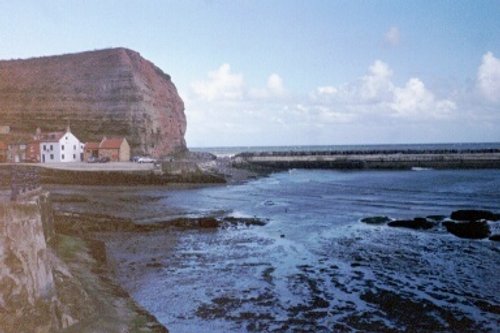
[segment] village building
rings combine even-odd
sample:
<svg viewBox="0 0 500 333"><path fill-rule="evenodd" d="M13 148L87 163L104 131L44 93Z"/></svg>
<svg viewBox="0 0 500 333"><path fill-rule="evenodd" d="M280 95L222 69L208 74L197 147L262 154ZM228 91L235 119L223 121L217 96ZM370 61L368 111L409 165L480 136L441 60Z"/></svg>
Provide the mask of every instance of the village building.
<svg viewBox="0 0 500 333"><path fill-rule="evenodd" d="M82 161L83 157L83 145L76 136L72 134L68 126L66 132L53 132L41 135L39 142L40 160L43 163L66 162L75 162Z"/></svg>
<svg viewBox="0 0 500 333"><path fill-rule="evenodd" d="M112 161L119 161L121 162L130 160L130 147L125 137L117 138L108 138L104 137L99 145L99 149L98 154L100 158L108 158Z"/></svg>
<svg viewBox="0 0 500 333"><path fill-rule="evenodd" d="M29 135L14 133L9 133L4 142L7 147L6 156L6 162L12 163L27 162L27 152L28 144L32 141L32 137Z"/></svg>
<svg viewBox="0 0 500 333"><path fill-rule="evenodd" d="M4 163L7 162L7 156L8 148L6 143L2 141L0 141L0 163Z"/></svg>
<svg viewBox="0 0 500 333"><path fill-rule="evenodd" d="M84 146L84 160L87 161L91 158L98 158L99 156L99 142L86 142Z"/></svg>

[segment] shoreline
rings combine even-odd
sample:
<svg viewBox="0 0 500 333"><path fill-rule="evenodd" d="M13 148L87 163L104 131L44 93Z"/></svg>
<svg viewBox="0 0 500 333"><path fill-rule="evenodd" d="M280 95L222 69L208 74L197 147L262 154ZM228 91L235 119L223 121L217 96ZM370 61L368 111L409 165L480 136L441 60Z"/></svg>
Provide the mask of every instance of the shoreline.
<svg viewBox="0 0 500 333"><path fill-rule="evenodd" d="M128 331L137 332L168 333L168 329L158 321L156 317L140 306L128 292L122 287L114 273L111 265L106 255L105 242L93 237L83 237L56 233L56 253L68 266L71 272L88 296L93 306L94 314L66 328L62 332L66 333L95 332L104 329L108 331Z"/></svg>

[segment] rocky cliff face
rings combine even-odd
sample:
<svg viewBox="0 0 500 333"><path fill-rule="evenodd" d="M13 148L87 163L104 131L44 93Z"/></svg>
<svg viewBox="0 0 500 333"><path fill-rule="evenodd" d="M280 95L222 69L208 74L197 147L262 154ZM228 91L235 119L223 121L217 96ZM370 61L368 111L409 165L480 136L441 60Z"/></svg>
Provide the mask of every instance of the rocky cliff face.
<svg viewBox="0 0 500 333"><path fill-rule="evenodd" d="M138 53L124 48L117 48L72 54L20 60L0 61L0 125L10 125L13 131L32 133L39 126L45 131L62 130L70 122L72 130L81 141L100 141L103 135L112 136L125 136L131 145L132 154L149 154L155 157L186 150L184 136L186 128L186 121L183 102L169 76Z"/></svg>

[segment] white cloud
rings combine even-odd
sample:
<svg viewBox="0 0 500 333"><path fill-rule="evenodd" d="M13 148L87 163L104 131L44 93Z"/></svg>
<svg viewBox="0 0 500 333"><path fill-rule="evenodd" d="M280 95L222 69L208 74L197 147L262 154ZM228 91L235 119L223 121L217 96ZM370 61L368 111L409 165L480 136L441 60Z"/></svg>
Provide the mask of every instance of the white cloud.
<svg viewBox="0 0 500 333"><path fill-rule="evenodd" d="M500 59L496 58L490 51L483 56L481 65L479 66L477 74L477 84L480 92L488 101L493 102L500 102Z"/></svg>
<svg viewBox="0 0 500 333"><path fill-rule="evenodd" d="M332 86L321 86L316 89L316 94L319 95L335 95L338 91L338 89Z"/></svg>
<svg viewBox="0 0 500 333"><path fill-rule="evenodd" d="M208 80L192 82L191 87L194 93L199 97L208 101L219 100L227 100L242 99L244 92L244 82L243 75L238 73L232 73L231 68L229 64L223 64L216 70L208 73Z"/></svg>
<svg viewBox="0 0 500 333"><path fill-rule="evenodd" d="M388 98L388 95L392 93L394 87L391 81L391 78L393 73L389 66L380 60L376 60L369 68L369 74L363 77L360 92L362 98L370 100L379 99L384 99Z"/></svg>
<svg viewBox="0 0 500 333"><path fill-rule="evenodd" d="M345 113L351 113L365 116L369 115L378 117L391 116L414 118L441 118L449 116L456 107L455 103L448 99L437 99L433 93L429 90L419 78L412 78L402 87L398 87L392 80L393 70L385 63L377 59L369 68L368 73L356 81L338 87L330 86L316 88L310 95L312 101L318 105L331 107L335 105L336 111L341 110ZM352 117L343 119L355 119Z"/></svg>
<svg viewBox="0 0 500 333"><path fill-rule="evenodd" d="M308 95L294 94L286 89L283 79L276 73L271 74L264 80L265 84L261 87L248 87L242 74L233 73L227 64L209 73L207 79L193 83L186 104L186 114L188 118L188 143L193 146L214 145L239 145L294 144L362 142L393 140L395 134L400 137L413 137L411 132L419 124L426 123L428 128L452 121L458 122L455 102L447 98L438 98L424 83L420 78L411 78L403 85L397 85L393 79L394 73L389 65L380 60L376 60L369 67L366 74L357 79L342 85L320 85ZM428 137L421 136L425 142Z"/></svg>
<svg viewBox="0 0 500 333"><path fill-rule="evenodd" d="M393 26L386 32L384 36L384 40L387 45L394 46L398 45L400 42L400 32L398 27Z"/></svg>
<svg viewBox="0 0 500 333"><path fill-rule="evenodd" d="M412 78L406 83L405 87L401 88L396 87L394 90L394 95L393 102L390 104L392 109L396 111L399 116L414 116L429 113L436 117L446 116L448 113L456 108L455 103L449 100L442 100L436 101L433 93L428 90L420 79L416 78Z"/></svg>
<svg viewBox="0 0 500 333"><path fill-rule="evenodd" d="M265 88L256 88L250 89L249 93L249 97L253 98L262 99L266 99L286 96L287 92L284 86L283 80L278 74L274 73L268 77L267 82Z"/></svg>
<svg viewBox="0 0 500 333"><path fill-rule="evenodd" d="M276 96L280 96L284 95L286 91L284 87L282 78L277 74L274 73L269 76L267 83L267 87L270 92L274 95Z"/></svg>

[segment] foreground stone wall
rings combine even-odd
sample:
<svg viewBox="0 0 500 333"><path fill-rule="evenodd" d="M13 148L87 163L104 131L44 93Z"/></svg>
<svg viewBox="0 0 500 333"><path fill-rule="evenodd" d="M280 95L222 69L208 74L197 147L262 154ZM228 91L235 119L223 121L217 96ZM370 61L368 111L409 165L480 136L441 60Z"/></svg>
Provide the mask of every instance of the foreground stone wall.
<svg viewBox="0 0 500 333"><path fill-rule="evenodd" d="M0 202L0 327L2 332L54 332L75 323L76 319L72 317L58 299L54 274L55 270L65 270L61 263L57 261L46 241L53 239L52 212L48 193L44 193L29 201L17 202Z"/></svg>

